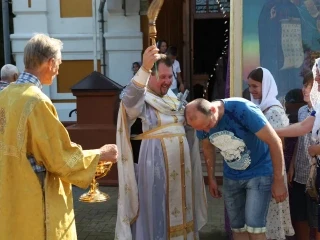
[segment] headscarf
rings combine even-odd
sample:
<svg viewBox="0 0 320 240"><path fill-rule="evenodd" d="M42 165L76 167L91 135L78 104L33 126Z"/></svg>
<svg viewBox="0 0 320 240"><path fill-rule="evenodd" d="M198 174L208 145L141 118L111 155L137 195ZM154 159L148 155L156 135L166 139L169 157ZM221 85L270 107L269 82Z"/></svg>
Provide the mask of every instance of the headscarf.
<svg viewBox="0 0 320 240"><path fill-rule="evenodd" d="M251 98L251 101L257 105L262 110L260 111L264 111L267 109L272 106L278 106L282 107L282 104L277 99L278 91L276 83L272 75L269 70L264 68L260 67L263 71L262 86L262 99L254 99L252 95L253 94L250 94Z"/></svg>
<svg viewBox="0 0 320 240"><path fill-rule="evenodd" d="M319 135L318 131L320 128L320 94L318 90L318 83L314 80L310 95L310 99L314 110L316 111L315 120L312 131L312 136L313 140L319 140ZM316 72L317 66L319 71L320 71L319 66L320 68L320 58L317 58L313 66L312 70L314 78L315 80L317 72L317 70Z"/></svg>

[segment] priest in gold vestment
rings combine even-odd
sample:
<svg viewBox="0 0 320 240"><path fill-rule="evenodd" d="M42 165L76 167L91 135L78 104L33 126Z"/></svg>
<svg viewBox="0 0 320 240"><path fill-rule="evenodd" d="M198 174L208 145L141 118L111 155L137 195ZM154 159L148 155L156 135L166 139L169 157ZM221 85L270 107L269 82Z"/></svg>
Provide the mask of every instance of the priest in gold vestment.
<svg viewBox="0 0 320 240"><path fill-rule="evenodd" d="M82 188L87 188L94 177L98 161L116 161L117 155L117 149L115 145L106 145L99 149L93 150L82 150L80 146L71 142L68 133L59 120L55 108L50 100L41 90L43 84L50 85L57 74L61 60L61 53L62 43L45 35L38 34L29 40L25 48L24 55L25 71L21 74L16 82L11 84L0 92L0 239L7 240L77 240L73 207L72 190L72 184Z"/></svg>
<svg viewBox="0 0 320 240"><path fill-rule="evenodd" d="M124 240L190 240L198 239L198 231L207 222L207 206L199 150L199 145L195 137L193 146L188 142L184 125L184 116L183 109L178 110L179 102L176 95L170 90L173 75L171 61L164 55L159 55L156 46L151 46L144 53L142 66L122 93L122 100L118 117L117 145L119 150L118 170L119 182L119 189L118 210L115 239ZM142 140L139 155L138 163L134 163L130 138L130 128L138 117L142 120L142 133L134 137L133 140Z"/></svg>

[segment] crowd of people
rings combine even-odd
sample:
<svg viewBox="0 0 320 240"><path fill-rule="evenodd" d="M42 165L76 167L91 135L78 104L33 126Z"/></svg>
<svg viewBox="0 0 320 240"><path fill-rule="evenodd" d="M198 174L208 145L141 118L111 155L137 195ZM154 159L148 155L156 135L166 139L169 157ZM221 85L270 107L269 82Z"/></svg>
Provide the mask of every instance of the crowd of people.
<svg viewBox="0 0 320 240"><path fill-rule="evenodd" d="M115 239L125 240L188 239L199 239L199 230L208 222L207 199L202 170L199 144L201 140L208 174L208 189L213 198L219 198L223 196L234 240L255 240L266 239L283 240L295 234L297 240L308 240L310 235L320 240L318 225L318 187L320 183L319 145L320 113L320 76L317 59L313 69L304 76L302 91L306 105L300 108L298 114L298 123L290 125L284 107L277 99L278 92L276 82L268 69L261 67L252 70L248 77L248 88L251 101L241 98L220 99L212 102L199 98L182 105L176 95L184 90L176 47L167 47L166 41L159 41L157 46L150 46L144 51L142 63L136 62L131 65L134 75L121 94L121 102L118 116L116 144L105 145L98 149L84 150L70 139L68 133L59 120L56 109L48 97L41 91L42 85L50 85L58 73L61 62L62 41L38 33L27 42L24 51L24 70L21 74L14 65L6 65L1 69L0 94L0 231L3 239L76 239L72 194L72 185L84 188L88 187L95 173L97 164L108 161L117 162L119 190ZM288 173L285 168L283 149L285 137L299 137ZM219 188L215 175L216 148L224 157L223 179L223 189ZM142 132L132 136L129 128L140 118ZM141 141L137 162L135 160L130 140ZM317 166L316 172L312 172L312 166Z"/></svg>

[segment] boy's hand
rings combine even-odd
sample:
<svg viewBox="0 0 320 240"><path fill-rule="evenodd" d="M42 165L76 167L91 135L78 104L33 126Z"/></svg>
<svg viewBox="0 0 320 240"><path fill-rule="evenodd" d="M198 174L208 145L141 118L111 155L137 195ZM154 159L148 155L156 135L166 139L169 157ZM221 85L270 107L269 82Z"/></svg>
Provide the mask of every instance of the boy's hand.
<svg viewBox="0 0 320 240"><path fill-rule="evenodd" d="M183 93L185 89L184 86L184 84L182 82L179 87L179 91Z"/></svg>
<svg viewBox="0 0 320 240"><path fill-rule="evenodd" d="M291 188L292 187L292 183L294 175L294 169L295 171L294 166L294 164L290 164L290 168L289 169L287 179L288 177L288 184Z"/></svg>
<svg viewBox="0 0 320 240"><path fill-rule="evenodd" d="M308 149L308 152L311 157L314 157L319 154L319 151L320 145L316 145L318 144L314 145L310 145Z"/></svg>

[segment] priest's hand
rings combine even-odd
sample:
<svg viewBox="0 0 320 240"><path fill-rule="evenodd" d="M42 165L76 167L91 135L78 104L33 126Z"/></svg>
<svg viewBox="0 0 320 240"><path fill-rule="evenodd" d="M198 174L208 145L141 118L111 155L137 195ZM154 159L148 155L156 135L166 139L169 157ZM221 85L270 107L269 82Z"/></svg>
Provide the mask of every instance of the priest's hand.
<svg viewBox="0 0 320 240"><path fill-rule="evenodd" d="M100 161L106 161L114 163L117 162L118 152L117 146L114 144L106 144L100 148Z"/></svg>
<svg viewBox="0 0 320 240"><path fill-rule="evenodd" d="M143 55L142 69L145 71L150 71L152 68L155 62L159 59L160 59L159 50L155 45L148 47L145 51Z"/></svg>

